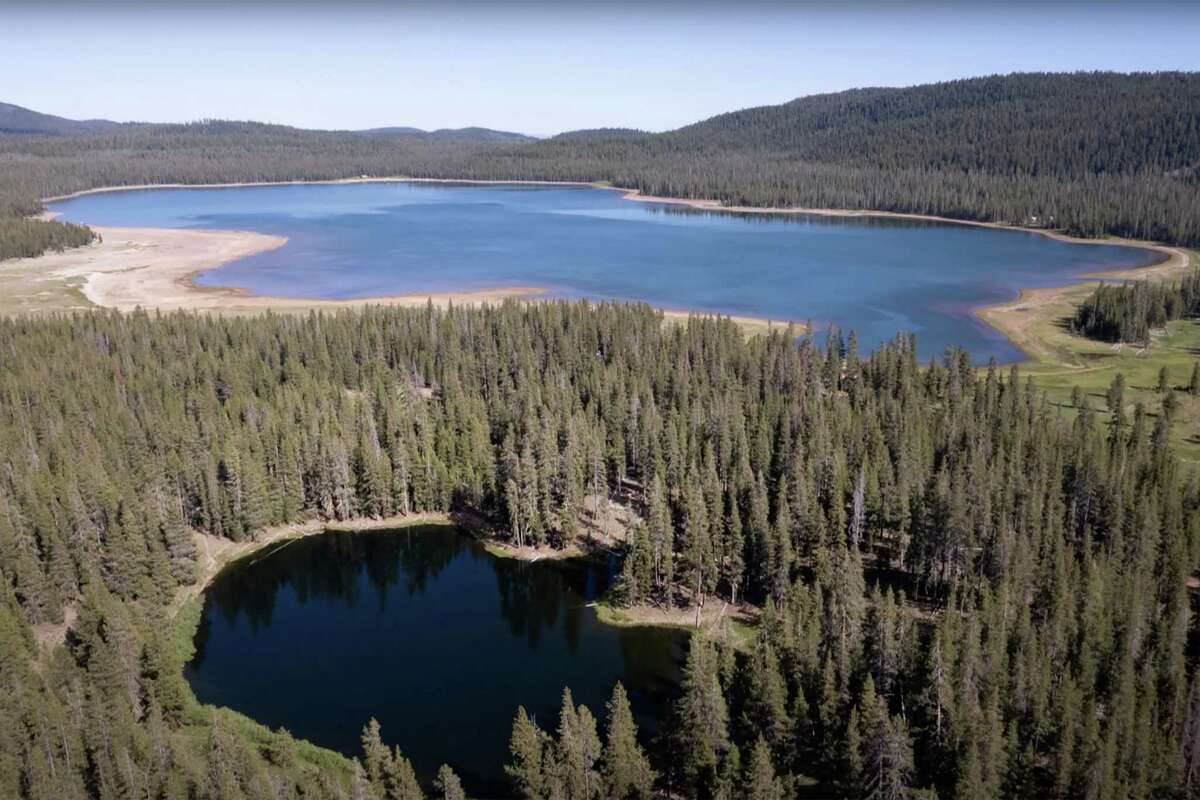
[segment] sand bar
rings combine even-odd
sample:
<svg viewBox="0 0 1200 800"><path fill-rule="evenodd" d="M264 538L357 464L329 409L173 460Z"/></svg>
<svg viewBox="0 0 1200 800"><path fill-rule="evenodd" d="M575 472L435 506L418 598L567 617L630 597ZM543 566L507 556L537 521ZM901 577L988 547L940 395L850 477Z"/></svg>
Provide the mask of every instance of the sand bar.
<svg viewBox="0 0 1200 800"><path fill-rule="evenodd" d="M469 292L400 295L348 300L328 300L256 296L236 288L201 287L194 283L195 276L229 262L282 246L287 238L251 232L171 229L92 227L102 240L92 245L30 259L10 261L0 265L0 273L27 273L49 283L60 281L77 288L92 305L126 311L137 309L242 312L271 308L283 310L334 309L366 305L417 306L431 300L436 304L498 301L510 297L533 298L545 292L537 287L512 287Z"/></svg>
<svg viewBox="0 0 1200 800"><path fill-rule="evenodd" d="M280 247L288 241L283 237L251 232L148 228L91 227L102 239L92 245L33 258L0 262L0 292L5 298L0 311L9 313L82 310L94 306L126 311L137 309L168 311L180 310L231 313L247 313L265 310L299 311L379 306L468 305L499 302L508 299L534 300L547 297L551 291L542 287L501 287L462 292L416 293L343 300L327 300L254 295L241 289L197 286L195 276L235 260ZM787 324L760 318L722 315L749 330L783 329ZM664 317L678 322L694 314L686 310L663 310Z"/></svg>

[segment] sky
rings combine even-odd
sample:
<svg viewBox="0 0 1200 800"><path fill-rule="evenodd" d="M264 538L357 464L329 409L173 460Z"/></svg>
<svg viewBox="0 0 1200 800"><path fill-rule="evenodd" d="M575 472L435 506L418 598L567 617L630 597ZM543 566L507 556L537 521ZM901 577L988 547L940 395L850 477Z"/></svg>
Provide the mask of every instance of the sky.
<svg viewBox="0 0 1200 800"><path fill-rule="evenodd" d="M160 122L210 118L249 119L326 129L409 125L428 129L474 125L541 135L582 128L619 126L664 131L728 110L782 102L804 95L868 86L900 86L1012 71L1115 70L1200 70L1200 3L941 2L779 3L585 2L400 3L255 0L248 2L34 2L0 1L0 100L62 116Z"/></svg>

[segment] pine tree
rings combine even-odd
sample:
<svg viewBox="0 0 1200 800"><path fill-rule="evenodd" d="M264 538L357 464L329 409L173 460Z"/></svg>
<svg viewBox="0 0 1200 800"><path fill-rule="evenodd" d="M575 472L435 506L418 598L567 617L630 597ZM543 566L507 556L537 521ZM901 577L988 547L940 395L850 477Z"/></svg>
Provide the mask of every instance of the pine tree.
<svg viewBox="0 0 1200 800"><path fill-rule="evenodd" d="M1110 384L1107 394L1107 403L1109 411L1114 415L1114 419L1121 419L1123 416L1124 402L1124 393L1125 381L1122 373L1118 373Z"/></svg>
<svg viewBox="0 0 1200 800"><path fill-rule="evenodd" d="M900 716L888 716L885 709L879 715L873 730L869 731L864 742L866 749L863 774L865 785L864 797L881 800L902 800L907 797L914 768L912 741L906 724Z"/></svg>
<svg viewBox="0 0 1200 800"><path fill-rule="evenodd" d="M574 707L570 690L564 687L555 753L555 777L565 800L591 800L600 795L601 781L596 768L602 749L594 718L585 706Z"/></svg>
<svg viewBox="0 0 1200 800"><path fill-rule="evenodd" d="M649 488L648 510L646 522L648 537L653 555L655 583L669 603L673 597L675 580L674 556L675 548L675 539L670 512L661 480L656 473Z"/></svg>
<svg viewBox="0 0 1200 800"><path fill-rule="evenodd" d="M380 726L377 720L372 717L363 730L361 736L361 741L363 752L363 764L369 781L374 785L382 787L390 760L390 753L386 745L382 743Z"/></svg>
<svg viewBox="0 0 1200 800"><path fill-rule="evenodd" d="M729 588L731 605L736 606L738 601L738 592L746 574L745 555L745 541L740 510L737 506L736 496L731 492L728 499L729 511L727 518L726 531L722 547L722 555L720 565L721 575Z"/></svg>
<svg viewBox="0 0 1200 800"><path fill-rule="evenodd" d="M843 761L843 768L840 772L839 777L845 796L857 796L864 783L864 755L865 749L860 721L859 710L857 706L851 709L846 729L845 740L845 755Z"/></svg>
<svg viewBox="0 0 1200 800"><path fill-rule="evenodd" d="M772 761L770 747L764 738L760 736L753 747L744 780L745 792L743 796L748 800L784 800L786 796L782 782L776 774Z"/></svg>
<svg viewBox="0 0 1200 800"><path fill-rule="evenodd" d="M460 780L454 771L447 764L441 764L434 781L435 789L441 794L441 800L467 800Z"/></svg>
<svg viewBox="0 0 1200 800"><path fill-rule="evenodd" d="M385 773L384 784L388 800L424 800L424 794L421 789L410 761L401 754L397 747L392 754Z"/></svg>
<svg viewBox="0 0 1200 800"><path fill-rule="evenodd" d="M696 476L691 473L685 493L684 522L683 526L684 550L682 554L682 567L690 576L690 587L692 591L692 601L696 608L698 622L705 599L715 584L716 572L710 525L702 491Z"/></svg>
<svg viewBox="0 0 1200 800"><path fill-rule="evenodd" d="M618 682L607 705L607 728L603 764L603 796L612 800L626 800L630 798L649 800L653 793L654 773L646 756L637 741L637 729L624 687Z"/></svg>
<svg viewBox="0 0 1200 800"><path fill-rule="evenodd" d="M747 695L743 725L748 729L756 730L767 739L777 757L790 752L793 722L788 713L788 692L774 648L767 640L765 635L760 635L756 640L747 675Z"/></svg>
<svg viewBox="0 0 1200 800"><path fill-rule="evenodd" d="M840 687L845 688L862 655L862 632L866 608L865 599L866 590L860 555L857 550L844 545L837 547L832 560L832 576L824 590L826 594L825 623L823 629L823 644L827 651L833 654Z"/></svg>
<svg viewBox="0 0 1200 800"><path fill-rule="evenodd" d="M544 799L545 779L543 772L543 753L545 736L530 719L523 706L518 708L510 741L510 753L513 761L505 767L505 772L513 782L520 797L526 800L540 800Z"/></svg>
<svg viewBox="0 0 1200 800"><path fill-rule="evenodd" d="M728 711L718 677L716 656L712 643L699 634L694 634L691 639L682 682L683 693L676 706L678 725L676 732L682 757L682 768L686 779L695 792L700 785L715 783L721 758L729 746Z"/></svg>

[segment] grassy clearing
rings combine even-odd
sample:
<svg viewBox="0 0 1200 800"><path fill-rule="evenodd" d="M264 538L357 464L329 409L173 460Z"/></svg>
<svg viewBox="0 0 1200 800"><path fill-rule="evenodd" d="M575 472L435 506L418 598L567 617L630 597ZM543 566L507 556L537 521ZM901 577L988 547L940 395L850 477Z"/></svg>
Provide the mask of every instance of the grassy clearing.
<svg viewBox="0 0 1200 800"><path fill-rule="evenodd" d="M803 335L807 330L807 325L803 323L773 320L765 318L741 316L722 315L705 312L686 312L670 310L663 310L664 324L669 326L676 325L685 325L692 316L700 318L718 316L728 319L734 323L746 336L765 335L775 332L781 333L787 331L790 324L797 336Z"/></svg>
<svg viewBox="0 0 1200 800"><path fill-rule="evenodd" d="M1139 401L1154 417L1161 413L1164 396L1156 391L1160 369L1166 367L1178 402L1173 430L1175 448L1180 458L1187 462L1200 463L1200 400L1185 392L1194 365L1200 357L1200 322L1189 320L1170 323L1164 331L1154 333L1150 346L1144 349L1128 345L1116 346L1071 334L1068 323L1076 307L1089 296L1097 282L1092 281L1066 287L1026 292L1018 301L981 311L981 317L998 328L1031 357L1020 366L1023 376L1032 376L1037 386L1071 419L1079 412L1072 402L1073 389L1078 385L1090 407L1107 416L1106 393L1118 372L1125 375L1125 412L1131 415ZM1146 280L1176 280L1189 269L1200 267L1200 256L1193 252L1173 263L1145 270ZM1141 277L1136 272L1120 277Z"/></svg>
<svg viewBox="0 0 1200 800"><path fill-rule="evenodd" d="M0 316L78 311L94 307L82 291L83 278L79 277L68 278L35 269L37 259L0 260Z"/></svg>
<svg viewBox="0 0 1200 800"><path fill-rule="evenodd" d="M617 607L604 599L593 604L598 620L604 624L619 627L647 627L674 628L693 632L697 631L695 608L691 607L669 609L652 605L641 605L630 607ZM731 640L736 650L749 653L757 636L756 617L760 610L752 606L743 606L733 610L716 598L710 598L702 611L699 629L710 635Z"/></svg>

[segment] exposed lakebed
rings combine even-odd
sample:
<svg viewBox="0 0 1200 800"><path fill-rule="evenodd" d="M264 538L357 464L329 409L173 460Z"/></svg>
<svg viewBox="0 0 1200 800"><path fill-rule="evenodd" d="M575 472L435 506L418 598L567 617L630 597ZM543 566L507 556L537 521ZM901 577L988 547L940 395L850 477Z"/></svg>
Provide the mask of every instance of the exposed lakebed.
<svg viewBox="0 0 1200 800"><path fill-rule="evenodd" d="M233 708L272 728L285 727L295 735L352 756L360 754L359 731L372 715L380 720L385 741L399 747L426 781L444 761L458 770L472 796L501 796L510 792L501 767L508 759L508 738L517 705L524 705L540 724L554 728L564 685L599 718L617 680L627 687L636 717L647 734L657 727L676 693L687 633L665 628L618 628L601 623L588 603L607 590L612 575L608 564L579 560L529 563L492 556L476 541L448 526L416 526L392 531L323 534L290 541L244 559L223 570L207 590L194 658L184 671L199 701Z"/></svg>
<svg viewBox="0 0 1200 800"><path fill-rule="evenodd" d="M937 355L952 346L964 346L977 361L1017 359L1018 350L974 315L974 308L1013 298L1019 289L1063 284L1084 273L1124 269L1153 263L1157 255L1144 249L1117 245L1075 244L1031 233L931 222L881 218L719 213L624 199L619 192L589 187L433 184L394 182L127 191L93 194L50 204L66 220L105 226L246 230L288 237L285 246L235 261L196 277L199 286L240 288L261 295L324 300L540 286L553 297L644 301L659 307L831 324L857 331L862 350L870 349L901 331L917 333L922 356Z"/></svg>

